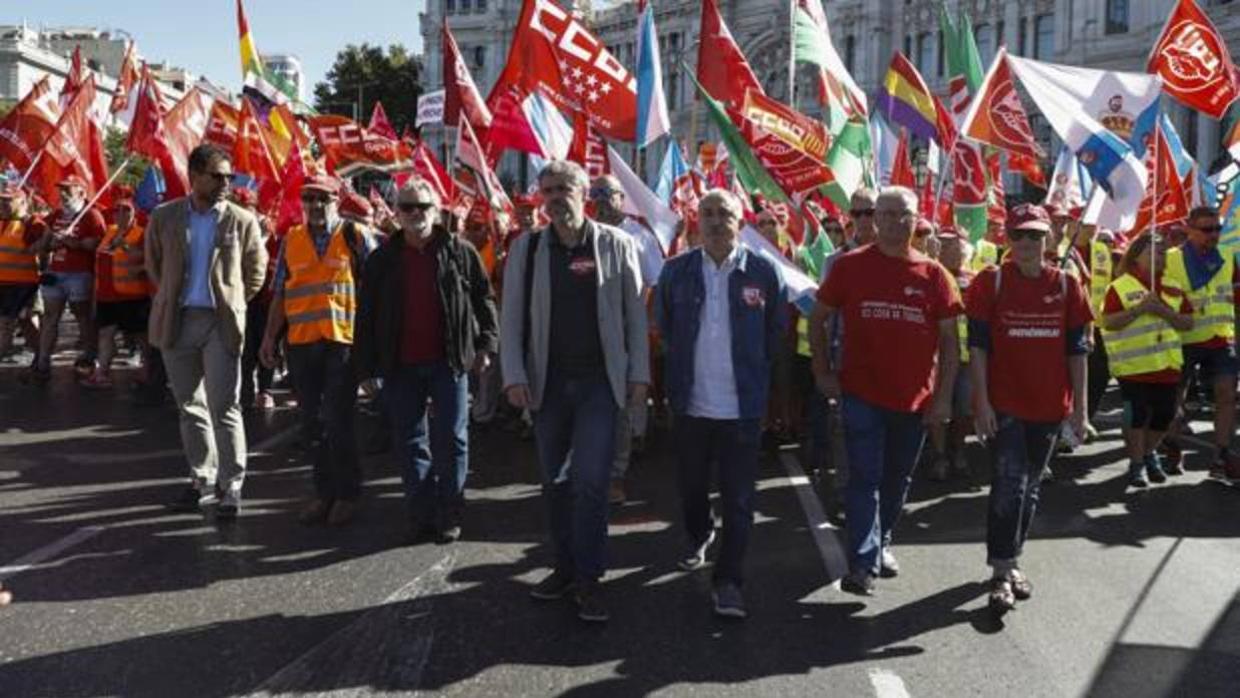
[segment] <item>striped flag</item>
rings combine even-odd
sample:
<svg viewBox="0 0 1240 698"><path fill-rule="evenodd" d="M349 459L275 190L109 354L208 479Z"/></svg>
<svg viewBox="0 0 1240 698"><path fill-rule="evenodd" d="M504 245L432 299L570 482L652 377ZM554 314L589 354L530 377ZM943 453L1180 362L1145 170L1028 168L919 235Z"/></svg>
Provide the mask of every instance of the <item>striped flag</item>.
<svg viewBox="0 0 1240 698"><path fill-rule="evenodd" d="M894 55L877 97L877 109L884 114L891 123L906 127L914 134L926 140L938 140L937 113L933 97L928 87L914 65L898 50Z"/></svg>
<svg viewBox="0 0 1240 698"><path fill-rule="evenodd" d="M277 104L289 101L295 101L297 97L296 90L279 76L269 72L262 62L249 27L241 0L237 0L237 16L239 36L239 44L244 86L252 89L270 101Z"/></svg>
<svg viewBox="0 0 1240 698"><path fill-rule="evenodd" d="M660 50L655 24L653 3L644 3L638 22L637 43L637 111L636 142L637 148L644 148L664 134L670 132L670 121L663 84Z"/></svg>

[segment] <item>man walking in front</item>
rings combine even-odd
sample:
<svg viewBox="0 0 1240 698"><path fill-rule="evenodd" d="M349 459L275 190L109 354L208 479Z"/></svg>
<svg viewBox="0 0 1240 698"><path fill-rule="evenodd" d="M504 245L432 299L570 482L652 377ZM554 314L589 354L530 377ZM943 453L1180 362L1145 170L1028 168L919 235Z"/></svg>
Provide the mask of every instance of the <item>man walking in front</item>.
<svg viewBox="0 0 1240 698"><path fill-rule="evenodd" d="M497 347L497 319L491 286L478 253L468 241L451 234L441 225L442 203L428 181L411 178L397 194L396 213L402 232L389 238L367 263L359 309L356 362L360 377L384 380L383 395L391 422L410 518L406 542L413 543L429 536L446 545L460 538L469 447L468 420L468 370L485 371ZM433 404L434 414L428 430L428 403Z"/></svg>
<svg viewBox="0 0 1240 698"><path fill-rule="evenodd" d="M609 619L599 583L606 569L607 499L614 445L616 411L645 399L650 378L646 310L641 299L641 277L636 254L627 233L585 218L586 172L573 162L555 161L540 171L539 185L551 226L516 239L505 270L501 324L501 364L506 393L513 406L532 410L556 557L555 570L530 591L536 599L555 600L575 590L579 618L594 623Z"/></svg>
<svg viewBox="0 0 1240 698"><path fill-rule="evenodd" d="M188 161L191 194L159 206L150 215L145 242L145 262L148 278L158 290L152 300L148 340L161 351L179 412L181 436L191 472L190 485L170 506L178 511L198 511L213 495L218 498L217 518L234 519L239 512L246 461L246 442L239 400L240 356L243 345L246 303L260 290L265 276L268 257L256 217L225 199L233 169L228 155L216 146L202 144L191 152Z"/></svg>
<svg viewBox="0 0 1240 698"><path fill-rule="evenodd" d="M810 323L815 381L826 396L841 399L849 473L845 496L850 572L840 583L844 591L864 595L873 594L875 576L894 577L900 567L890 549L892 532L901 512L923 440L924 424L942 424L950 418L953 385L959 362L957 320L964 308L953 280L940 264L910 248L917 217L917 196L905 187L888 187L879 195L876 206L877 242L841 256L819 291ZM836 365L825 327L837 312L845 321L841 363Z"/></svg>
<svg viewBox="0 0 1240 698"><path fill-rule="evenodd" d="M704 245L668 261L657 286L655 312L667 351L668 396L673 413L679 457L679 485L690 550L679 566L690 571L702 566L715 535L709 495L712 469L717 468L723 518L722 548L714 570L714 611L720 616L745 618L746 612L742 591L744 556L752 523L762 419L766 410L773 356L784 339L787 305L777 270L769 261L739 245L739 232L743 214L741 203L732 193L718 188L704 195L699 205L699 224Z"/></svg>

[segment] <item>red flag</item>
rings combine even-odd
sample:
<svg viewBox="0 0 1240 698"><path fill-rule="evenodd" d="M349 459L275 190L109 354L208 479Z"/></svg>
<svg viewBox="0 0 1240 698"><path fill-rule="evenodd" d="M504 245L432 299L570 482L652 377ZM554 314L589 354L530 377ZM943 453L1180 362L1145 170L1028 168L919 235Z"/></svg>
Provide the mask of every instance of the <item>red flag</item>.
<svg viewBox="0 0 1240 698"><path fill-rule="evenodd" d="M1008 169L1021 174L1030 184L1043 189L1047 189L1047 181L1039 163L1036 159L1022 153L1008 152Z"/></svg>
<svg viewBox="0 0 1240 698"><path fill-rule="evenodd" d="M60 94L60 104L62 109L66 109L83 85L85 80L81 57L80 46L76 46L72 55L70 69L62 86Z"/></svg>
<svg viewBox="0 0 1240 698"><path fill-rule="evenodd" d="M183 196L189 193L188 170L188 158L190 153L202 140L208 126L213 100L197 87L193 87L164 117L164 131L167 145L166 156L161 162L167 188L166 196L171 197Z"/></svg>
<svg viewBox="0 0 1240 698"><path fill-rule="evenodd" d="M574 114L573 125L573 139L567 154L567 159L582 165L591 181L600 176L610 174L610 166L605 143L591 127L585 114L578 112Z"/></svg>
<svg viewBox="0 0 1240 698"><path fill-rule="evenodd" d="M902 128L893 160L893 167L890 177L890 185L895 186L903 186L912 189L916 189L916 180L914 171L910 160L908 131Z"/></svg>
<svg viewBox="0 0 1240 698"><path fill-rule="evenodd" d="M986 165L992 187L987 210L987 220L1006 223L1006 207L1005 188L1002 176L1002 153L997 151L986 155Z"/></svg>
<svg viewBox="0 0 1240 698"><path fill-rule="evenodd" d="M703 0L702 5L697 64L697 80L710 95L730 109L738 110L742 107L747 89L763 93L761 85L726 25L719 11L715 0Z"/></svg>
<svg viewBox="0 0 1240 698"><path fill-rule="evenodd" d="M91 118L90 111L97 96L93 76L88 76L76 92L58 122L55 131L47 142L45 155L40 161L36 171L39 190L44 198L55 205L59 203L57 184L65 177L72 174L81 178L86 184L88 197L93 196L107 181L108 169L100 131ZM101 201L106 206L108 200L105 196Z"/></svg>
<svg viewBox="0 0 1240 698"><path fill-rule="evenodd" d="M217 99L212 106L206 130L203 137L204 142L215 144L231 152L236 142L238 127L240 120L240 111L226 102Z"/></svg>
<svg viewBox="0 0 1240 698"><path fill-rule="evenodd" d="M505 193L501 184L486 160L485 155L476 138L468 119L462 119L460 123L455 153L456 157L455 178L464 193L488 201L492 210L509 212L510 219L513 211L512 205Z"/></svg>
<svg viewBox="0 0 1240 698"><path fill-rule="evenodd" d="M236 172L247 174L261 182L280 182L280 176L272 153L257 117L248 99L242 98L238 131L232 154L233 167ZM262 193L260 186L260 199Z"/></svg>
<svg viewBox="0 0 1240 698"><path fill-rule="evenodd" d="M328 169L342 176L360 169L373 169L387 172L409 168L410 164L410 148L404 143L375 134L346 117L338 115L321 115L309 118L309 124L327 160Z"/></svg>
<svg viewBox="0 0 1240 698"><path fill-rule="evenodd" d="M936 220L935 199L935 178L932 173L927 172L923 183L919 200L919 212L921 216L932 221Z"/></svg>
<svg viewBox="0 0 1240 698"><path fill-rule="evenodd" d="M130 40L120 67L120 73L118 77L116 91L109 107L109 113L115 114L125 111L129 105L130 94L140 79L140 72L134 54L136 43Z"/></svg>
<svg viewBox="0 0 1240 698"><path fill-rule="evenodd" d="M1173 155L1160 126L1156 131L1156 147L1147 149L1146 163L1149 184L1137 214L1137 219L1131 230L1137 235L1152 226L1159 226L1186 220L1189 212L1189 195L1178 175Z"/></svg>
<svg viewBox="0 0 1240 698"><path fill-rule="evenodd" d="M286 160L281 176L281 189L280 202L276 218L276 230L286 230L303 222L304 214L300 199L301 189L307 174L302 153L295 141L291 147L290 155Z"/></svg>
<svg viewBox="0 0 1240 698"><path fill-rule="evenodd" d="M482 141L487 141L486 132L492 124L492 114L482 97L459 50L456 42L446 22L443 27L443 51L442 78L445 91L443 120L445 125L452 127L458 123L462 114L469 119L473 128Z"/></svg>
<svg viewBox="0 0 1240 698"><path fill-rule="evenodd" d="M522 92L520 88L514 85L501 90L497 84L488 101L493 118L487 132L487 142L485 146L489 163L495 163L504 149L509 149L545 157L542 146L522 108L523 103L530 95Z"/></svg>
<svg viewBox="0 0 1240 698"><path fill-rule="evenodd" d="M412 154L413 172L420 178L426 180L436 191L440 199L445 205L455 200L457 194L455 185L442 165L428 146L423 141L419 140L411 146Z"/></svg>
<svg viewBox="0 0 1240 698"><path fill-rule="evenodd" d="M1001 47L993 65L979 89L979 93L965 118L961 132L969 138L1011 152L1019 153L1039 160L1045 155L1033 136L1025 111L1015 87L1005 48Z"/></svg>
<svg viewBox="0 0 1240 698"><path fill-rule="evenodd" d="M36 83L26 95L0 122L0 160L7 160L13 167L24 172L30 167L37 155L55 132L60 116L58 100L51 90L48 77L44 77Z"/></svg>
<svg viewBox="0 0 1240 698"><path fill-rule="evenodd" d="M1236 71L1225 42L1207 16L1193 0L1180 0L1171 13L1149 57L1146 71L1157 74L1163 79L1163 90L1184 104L1219 120L1240 94Z"/></svg>
<svg viewBox="0 0 1240 698"><path fill-rule="evenodd" d="M167 153L167 142L164 127L164 116L162 112L162 99L158 86L144 67L138 87L134 112L125 145L127 151L157 162Z"/></svg>
<svg viewBox="0 0 1240 698"><path fill-rule="evenodd" d="M380 101L376 101L373 109L368 128L370 131L394 141L399 140L390 122Z"/></svg>
<svg viewBox="0 0 1240 698"><path fill-rule="evenodd" d="M637 113L636 80L596 37L571 14L551 0L524 0L505 68L492 90L487 102L493 113L499 118L498 100L515 87L519 95L518 102L538 90L565 112L584 111L602 136L631 142L635 136Z"/></svg>
<svg viewBox="0 0 1240 698"><path fill-rule="evenodd" d="M955 122L951 113L937 95L932 95L936 110L936 119L940 142L942 144L944 151L950 153L954 148L959 135Z"/></svg>

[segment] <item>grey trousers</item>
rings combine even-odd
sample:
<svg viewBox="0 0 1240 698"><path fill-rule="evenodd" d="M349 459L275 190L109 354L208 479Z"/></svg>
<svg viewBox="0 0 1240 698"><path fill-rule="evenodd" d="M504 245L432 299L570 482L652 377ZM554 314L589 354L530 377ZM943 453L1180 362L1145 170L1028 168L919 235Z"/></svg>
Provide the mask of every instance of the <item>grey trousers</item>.
<svg viewBox="0 0 1240 698"><path fill-rule="evenodd" d="M215 310L183 309L179 334L172 347L162 353L174 397L178 406L181 437L194 485L201 490L217 483L223 492L239 495L245 475L247 447L241 409L239 404L240 356L232 354L225 346L219 334Z"/></svg>

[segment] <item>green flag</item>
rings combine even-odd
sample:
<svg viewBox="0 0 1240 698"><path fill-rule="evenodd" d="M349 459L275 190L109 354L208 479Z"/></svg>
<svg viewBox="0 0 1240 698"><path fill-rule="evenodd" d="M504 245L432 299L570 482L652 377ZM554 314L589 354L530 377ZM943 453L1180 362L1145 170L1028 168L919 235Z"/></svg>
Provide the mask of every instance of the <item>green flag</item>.
<svg viewBox="0 0 1240 698"><path fill-rule="evenodd" d="M956 143L956 152L949 153L953 177L952 199L956 226L974 242L986 235L988 199L991 189L980 146L961 137ZM984 73L969 17L962 12L959 25L953 24L945 7L941 5L939 17L949 81L949 107L958 126L968 108L971 97L978 91L983 81ZM986 193L979 198L975 189L966 184L976 181L986 181Z"/></svg>
<svg viewBox="0 0 1240 698"><path fill-rule="evenodd" d="M857 85L833 45L826 15L821 0L793 0L793 22L792 49L794 61L813 64L819 68L820 87L826 98L825 120L833 137L839 134L849 117L868 110L866 95Z"/></svg>
<svg viewBox="0 0 1240 698"><path fill-rule="evenodd" d="M834 181L824 186L824 192L841 210L848 210L849 200L856 189L866 182L866 163L872 158L872 148L869 129L866 120L859 118L854 118L849 120L833 142L827 156L827 164L834 176Z"/></svg>
<svg viewBox="0 0 1240 698"><path fill-rule="evenodd" d="M750 194L760 193L770 201L784 202L788 201L788 197L762 165L720 103L711 97L696 79L692 71L686 71L706 103L708 114L720 133L721 139L729 152L730 162L736 173L742 187Z"/></svg>

